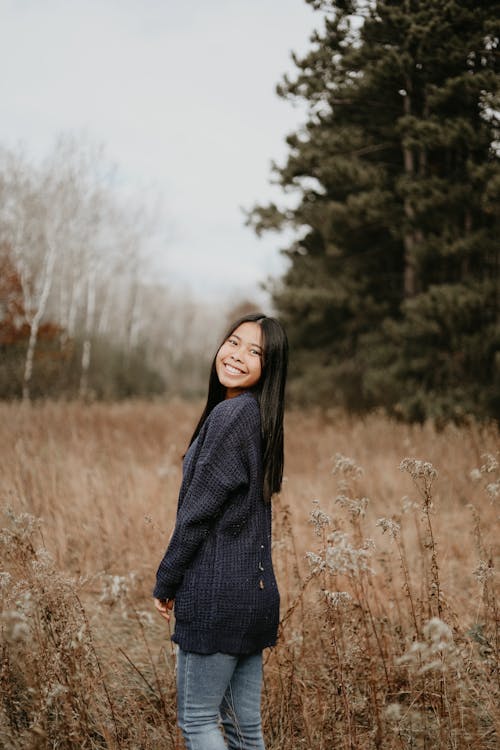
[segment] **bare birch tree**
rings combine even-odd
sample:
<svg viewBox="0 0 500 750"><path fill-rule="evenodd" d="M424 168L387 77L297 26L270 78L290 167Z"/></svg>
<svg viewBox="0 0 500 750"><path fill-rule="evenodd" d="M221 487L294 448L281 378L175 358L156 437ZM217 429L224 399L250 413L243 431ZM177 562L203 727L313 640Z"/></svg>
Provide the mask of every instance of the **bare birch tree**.
<svg viewBox="0 0 500 750"><path fill-rule="evenodd" d="M31 163L18 153L0 152L0 243L7 243L22 285L23 304L29 335L25 355L22 393L25 400L30 400L40 327L47 320L58 325L61 351L79 359L79 382L77 388L81 398L92 396L91 368L95 341L99 338L112 344L110 350L126 353L125 368L140 347L145 365L149 364L167 380L170 392L197 391L206 376L207 348L206 323L217 318L217 311L198 305L184 293L175 295L164 285L146 281L154 276L145 248L156 222L155 211L124 197L114 186L112 171L100 150L69 138L62 138L47 159L38 164ZM219 318L223 319L225 311L219 310Z"/></svg>
<svg viewBox="0 0 500 750"><path fill-rule="evenodd" d="M4 187L6 200L2 202L2 211L0 219L3 237L9 242L13 258L21 278L24 314L30 331L26 353L22 389L23 401L29 401L35 351L41 322L45 313L52 285L57 252L57 237L59 226L59 213L47 210L56 187L38 173L28 169L26 164L20 159L7 158Z"/></svg>

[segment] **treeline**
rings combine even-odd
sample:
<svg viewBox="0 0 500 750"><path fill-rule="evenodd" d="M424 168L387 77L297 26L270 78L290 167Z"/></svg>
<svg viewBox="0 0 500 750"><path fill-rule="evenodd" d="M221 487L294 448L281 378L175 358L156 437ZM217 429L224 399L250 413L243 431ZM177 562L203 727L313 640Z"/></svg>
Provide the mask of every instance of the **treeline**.
<svg viewBox="0 0 500 750"><path fill-rule="evenodd" d="M62 137L46 160L35 165L18 152L0 150L0 398L73 397L110 399L166 393L197 395L204 390L208 357L206 329L208 313L184 297L180 298L166 286L149 281L154 274L147 253L148 240L154 231L154 219L138 201L130 202L121 193L113 171L100 149Z"/></svg>
<svg viewBox="0 0 500 750"><path fill-rule="evenodd" d="M275 306L288 328L293 352L291 394L296 401L343 405L360 413L378 406L406 420L460 420L468 415L500 419L500 133L499 128L500 2L453 0L440 3L429 0L305 0L323 15L322 30L312 35L310 51L302 58L295 57L296 75L278 85L279 96L307 103L309 115L302 129L288 136L289 154L285 164L274 168L276 181L294 198L287 207L257 206L248 217L256 231L295 229L295 242L284 251L290 260L287 273L271 290Z"/></svg>

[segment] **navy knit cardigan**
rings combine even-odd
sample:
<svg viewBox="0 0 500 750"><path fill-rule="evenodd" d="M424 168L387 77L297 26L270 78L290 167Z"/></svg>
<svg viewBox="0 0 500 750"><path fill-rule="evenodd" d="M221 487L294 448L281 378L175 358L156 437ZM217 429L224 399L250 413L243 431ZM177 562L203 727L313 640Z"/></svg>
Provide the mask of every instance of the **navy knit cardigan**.
<svg viewBox="0 0 500 750"><path fill-rule="evenodd" d="M178 502L176 525L169 545L158 570L154 596L159 599L175 599L175 629L172 639L185 651L207 654L219 652L231 654L253 653L275 644L279 618L279 595L271 560L271 503L264 503L259 404L249 392L216 404L207 418L197 438L186 453Z"/></svg>

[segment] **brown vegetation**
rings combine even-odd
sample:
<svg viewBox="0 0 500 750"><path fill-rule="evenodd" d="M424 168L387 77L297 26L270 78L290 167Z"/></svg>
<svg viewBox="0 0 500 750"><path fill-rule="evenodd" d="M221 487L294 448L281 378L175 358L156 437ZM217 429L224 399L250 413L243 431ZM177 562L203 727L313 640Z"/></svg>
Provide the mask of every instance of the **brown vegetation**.
<svg viewBox="0 0 500 750"><path fill-rule="evenodd" d="M3 245L0 249L0 351L4 353L1 348L26 343L30 335L29 315L25 308L22 280L10 256L7 246ZM38 334L40 341L52 341L62 334L62 327L50 322L40 323Z"/></svg>
<svg viewBox="0 0 500 750"><path fill-rule="evenodd" d="M286 480L283 493L275 501L275 564L282 594L282 622L279 646L266 654L264 715L267 750L330 750L334 748L497 748L500 733L499 638L494 565L498 550L498 430L472 425L466 428L400 425L378 415L355 421L337 413L290 413L287 418ZM180 475L180 460L200 405L127 403L114 405L42 404L36 405L0 404L0 491L5 513L0 534L2 618L0 745L7 748L182 748L176 727L172 648L163 621L153 614L150 595L155 571L173 522Z"/></svg>

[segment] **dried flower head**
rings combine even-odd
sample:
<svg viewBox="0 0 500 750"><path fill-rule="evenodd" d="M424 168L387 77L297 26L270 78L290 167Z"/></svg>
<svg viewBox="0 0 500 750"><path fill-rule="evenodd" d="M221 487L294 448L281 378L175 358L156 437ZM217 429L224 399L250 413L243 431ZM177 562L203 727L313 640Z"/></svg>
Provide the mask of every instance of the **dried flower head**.
<svg viewBox="0 0 500 750"><path fill-rule="evenodd" d="M334 465L331 474L345 476L343 477L357 478L361 477L364 473L362 468L352 459L345 456L339 453L335 453Z"/></svg>
<svg viewBox="0 0 500 750"><path fill-rule="evenodd" d="M22 642L29 643L31 635L29 625L29 620L26 612L21 609L9 610L2 613L1 621L3 634L6 643L11 642Z"/></svg>
<svg viewBox="0 0 500 750"><path fill-rule="evenodd" d="M364 517L369 500L365 497L361 498L351 498L344 494L339 494L334 501L347 511L353 517Z"/></svg>
<svg viewBox="0 0 500 750"><path fill-rule="evenodd" d="M391 538L397 538L401 530L400 524L395 521L391 519L383 518L379 518L375 524L381 528L383 533L387 532Z"/></svg>
<svg viewBox="0 0 500 750"><path fill-rule="evenodd" d="M319 555L313 552L307 552L305 556L310 566L312 574L316 574L324 570L326 564L324 559Z"/></svg>
<svg viewBox="0 0 500 750"><path fill-rule="evenodd" d="M356 548L349 542L347 533L336 531L329 536L326 551L325 560L327 568L332 574L341 574L349 576L357 576L362 572L372 572L370 565L370 560L374 546L373 540L365 540L362 547Z"/></svg>
<svg viewBox="0 0 500 750"><path fill-rule="evenodd" d="M491 562L487 562L481 559L478 566L473 572L473 576L483 585L490 579L495 575L495 571Z"/></svg>
<svg viewBox="0 0 500 750"><path fill-rule="evenodd" d="M494 455L489 453L481 454L481 458L485 460L484 461L479 470L481 474L492 473L498 470L499 466L498 460Z"/></svg>
<svg viewBox="0 0 500 750"><path fill-rule="evenodd" d="M402 715L402 709L401 704L397 703L392 703L387 705L385 709L385 713L386 719L390 722L400 722Z"/></svg>
<svg viewBox="0 0 500 750"><path fill-rule="evenodd" d="M118 603L123 607L137 576L134 572L130 572L127 576L113 575L103 575L102 580L102 589L99 601L104 604L112 606Z"/></svg>
<svg viewBox="0 0 500 750"><path fill-rule="evenodd" d="M317 506L314 507L310 514L309 523L313 525L314 529L316 535L321 536L323 528L329 525L331 521L330 517L319 507L319 500L313 500L313 505Z"/></svg>
<svg viewBox="0 0 500 750"><path fill-rule="evenodd" d="M417 641L413 643L408 651L397 660L397 664L405 664L416 669L421 674L430 671L443 671L452 665L457 654L453 639L453 634L451 628L439 618L433 617L425 624L423 629L424 641Z"/></svg>
<svg viewBox="0 0 500 750"><path fill-rule="evenodd" d="M496 456L490 453L485 453L480 456L484 462L479 468L475 468L470 471L469 476L473 482L479 483L482 480L487 481L485 488L487 495L492 503L496 502L500 496L500 476L498 476L498 472L500 465ZM497 474L497 476L490 476L493 474Z"/></svg>
<svg viewBox="0 0 500 750"><path fill-rule="evenodd" d="M452 628L439 618L435 617L429 620L423 627L423 633L433 646L439 650L448 648L453 642L453 637Z"/></svg>
<svg viewBox="0 0 500 750"><path fill-rule="evenodd" d="M489 483L486 487L486 491L492 503L500 498L500 481Z"/></svg>
<svg viewBox="0 0 500 750"><path fill-rule="evenodd" d="M476 483L481 480L482 476L480 469L476 468L475 468L471 470L469 474L469 479L470 477L471 481L476 482Z"/></svg>
<svg viewBox="0 0 500 750"><path fill-rule="evenodd" d="M438 474L432 463L413 458L408 458L408 457L402 460L399 467L401 471L405 471L411 476L414 481L418 481L419 479L423 479L428 482L431 482L437 478Z"/></svg>
<svg viewBox="0 0 500 750"><path fill-rule="evenodd" d="M12 530L18 535L22 536L24 538L30 536L41 527L42 520L28 513L22 512L17 514L10 508L6 508L4 512L9 519Z"/></svg>
<svg viewBox="0 0 500 750"><path fill-rule="evenodd" d="M342 591L338 591L332 592L325 589L324 594L327 601L332 607L337 608L345 607L352 601L352 597L348 592Z"/></svg>

